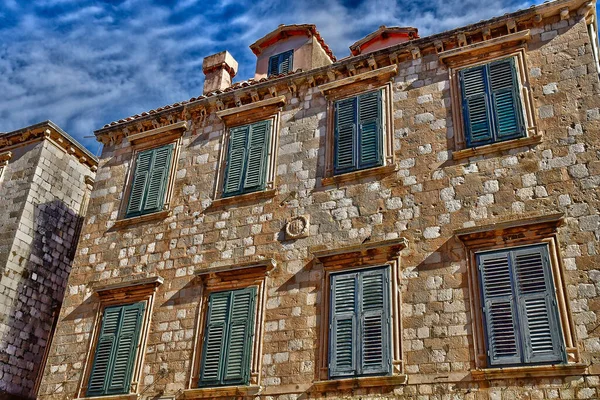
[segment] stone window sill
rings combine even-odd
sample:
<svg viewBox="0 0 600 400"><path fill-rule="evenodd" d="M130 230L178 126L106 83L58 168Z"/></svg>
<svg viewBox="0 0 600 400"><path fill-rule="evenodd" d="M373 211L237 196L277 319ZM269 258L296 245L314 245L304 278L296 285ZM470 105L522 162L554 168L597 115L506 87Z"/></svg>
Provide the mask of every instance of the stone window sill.
<svg viewBox="0 0 600 400"><path fill-rule="evenodd" d="M542 139L542 134L537 134L529 137L510 140L490 144L477 147L464 149L453 152L452 156L454 160L460 160L492 153L494 152L511 149L534 145L541 143Z"/></svg>
<svg viewBox="0 0 600 400"><path fill-rule="evenodd" d="M407 375L401 374L402 375L380 376L358 377L354 378L336 379L314 382L312 389L313 392L324 392L362 388L379 387L388 387L404 385L407 383Z"/></svg>
<svg viewBox="0 0 600 400"><path fill-rule="evenodd" d="M276 189L270 189L272 190L261 191L238 195L234 196L215 199L208 208L215 209L226 207L233 204L248 203L263 199L269 199L274 197L278 194Z"/></svg>
<svg viewBox="0 0 600 400"><path fill-rule="evenodd" d="M147 222L148 221L164 219L169 216L170 210L165 210L157 212L134 217L117 220L112 227L112 229L118 229L141 223Z"/></svg>
<svg viewBox="0 0 600 400"><path fill-rule="evenodd" d="M257 385L243 386L238 386L217 387L205 388L200 388L188 389L183 391L183 399L207 399L229 397L242 397L246 396L253 397L259 394L261 390L261 387Z"/></svg>
<svg viewBox="0 0 600 400"><path fill-rule="evenodd" d="M324 186L343 183L360 180L360 179L368 177L390 174L398 170L396 164L389 164L391 165L377 167L361 170L354 171L338 175L327 177L321 179L321 184Z"/></svg>
<svg viewBox="0 0 600 400"><path fill-rule="evenodd" d="M577 375L582 375L587 373L588 365L578 363L575 364L541 365L524 366L497 368L478 369L472 371L472 376L474 380L493 380L517 378L532 378L553 377Z"/></svg>
<svg viewBox="0 0 600 400"><path fill-rule="evenodd" d="M83 397L79 399L92 400L134 400L138 398L138 394L121 394L117 395L96 396L92 397Z"/></svg>

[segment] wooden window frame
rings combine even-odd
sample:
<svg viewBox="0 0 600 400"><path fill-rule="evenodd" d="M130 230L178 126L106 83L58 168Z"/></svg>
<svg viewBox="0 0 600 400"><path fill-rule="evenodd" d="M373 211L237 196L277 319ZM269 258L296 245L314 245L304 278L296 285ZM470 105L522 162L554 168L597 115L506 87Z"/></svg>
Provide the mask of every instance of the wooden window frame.
<svg viewBox="0 0 600 400"><path fill-rule="evenodd" d="M124 186L122 191L123 195L118 213L116 227L154 219L160 219L168 216L172 208L173 192L174 184L176 173L183 132L187 129L187 123L183 122L173 124L133 135L128 138L131 144L131 160ZM168 145L173 145L173 149L170 162L169 173L164 195L163 208L161 211L130 217L126 217L135 172L137 157L140 152L157 148Z"/></svg>
<svg viewBox="0 0 600 400"><path fill-rule="evenodd" d="M497 370L504 370L504 377L519 376L526 371L535 374L536 370L545 371L549 365L535 365L525 364L517 366L491 367L487 365L487 344L482 307L481 285L476 258L476 253L484 251L502 250L538 244L547 244L550 267L553 280L562 335L566 356L566 363L561 365L580 367L580 356L576 338L575 326L570 310L565 281L563 265L559 250L558 229L564 222L564 214L553 214L547 216L537 217L472 228L468 228L455 231L455 235L463 242L467 252L467 263L470 305L472 316L471 320L473 335L475 363L476 369L473 376L490 377L495 377Z"/></svg>
<svg viewBox="0 0 600 400"><path fill-rule="evenodd" d="M445 61L449 68L450 91L452 115L454 134L454 146L453 159L462 159L481 155L503 150L537 144L541 142L542 136L538 129L535 113L533 97L530 88L530 82L527 65L525 45L521 45L516 48L505 49L499 48L487 48L484 54L479 53L452 58ZM525 136L521 138L512 139L474 147L466 147L466 141L461 87L460 85L459 72L464 69L488 64L492 62L513 57L517 77L522 116L524 124Z"/></svg>
<svg viewBox="0 0 600 400"><path fill-rule="evenodd" d="M276 266L276 262L272 259L254 261L233 265L228 265L201 270L196 273L201 282L202 292L199 303L196 329L195 346L191 361L192 366L187 388L184 392L185 398L214 398L231 396L242 393L250 394L258 391L261 381L262 353L264 324L267 296L267 287L269 274ZM204 387L199 387L199 380L203 350L204 334L206 327L210 293L247 288L256 287L256 293L253 342L250 347L251 348L248 385L239 385Z"/></svg>
<svg viewBox="0 0 600 400"><path fill-rule="evenodd" d="M408 243L404 238L395 239L357 245L335 250L329 250L311 251L322 267L324 275L321 291L321 301L319 306L321 322L319 332L318 352L316 361L314 391L325 392L331 390L338 390L348 387L395 386L406 383L407 377L404 373L404 368L402 338L402 301L401 297L402 275L400 264L400 252L407 247ZM346 378L329 378L329 358L330 336L329 323L331 318L330 311L331 298L330 300L331 274L343 272L353 272L375 267L389 267L390 286L389 296L391 332L390 339L391 373L387 375L369 376L361 376Z"/></svg>
<svg viewBox="0 0 600 400"><path fill-rule="evenodd" d="M125 398L129 395L137 396L139 392L148 336L156 293L158 288L164 281L160 276L153 277L137 279L129 282L94 286L95 293L98 297L99 301L87 354L76 398L86 398L86 394L102 325L102 320L106 307L110 306L130 304L140 302L144 302L144 310L140 328L136 356L134 360L129 393L116 395L101 396L106 399L115 398Z"/></svg>
<svg viewBox="0 0 600 400"><path fill-rule="evenodd" d="M212 205L215 207L244 201L276 196L276 166L281 114L281 106L285 104L285 96L279 96L217 112L217 116L222 119L225 125L224 133L221 138L221 142L215 191ZM267 160L264 189L258 191L223 197L224 182L231 129L270 119L270 137Z"/></svg>
<svg viewBox="0 0 600 400"><path fill-rule="evenodd" d="M394 138L393 98L392 78L397 75L397 65L393 65L373 70L319 86L320 90L327 99L327 123L325 155L325 169L321 184L328 185L355 180L371 176L390 173L395 171ZM382 154L383 162L381 166L347 172L336 175L334 171L335 157L335 103L340 100L356 97L362 94L378 90L382 91L381 117L382 123Z"/></svg>

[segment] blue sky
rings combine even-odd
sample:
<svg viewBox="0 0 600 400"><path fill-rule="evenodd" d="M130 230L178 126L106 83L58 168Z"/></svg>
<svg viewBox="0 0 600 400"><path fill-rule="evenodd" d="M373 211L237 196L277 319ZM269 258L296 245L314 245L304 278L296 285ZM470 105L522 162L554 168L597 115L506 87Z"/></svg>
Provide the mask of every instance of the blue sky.
<svg viewBox="0 0 600 400"><path fill-rule="evenodd" d="M91 136L93 131L114 120L200 95L204 78L201 67L203 57L227 49L241 65L235 81L251 78L254 72L255 57L247 46L282 23L313 23L339 59L349 55L349 45L381 26L417 26L422 37L530 6L534 2L527 0L431 0L426 2L382 0L266 0L259 2L240 0L112 0L102 1L80 0L0 0L0 131L10 131L50 118L96 154L99 146Z"/></svg>

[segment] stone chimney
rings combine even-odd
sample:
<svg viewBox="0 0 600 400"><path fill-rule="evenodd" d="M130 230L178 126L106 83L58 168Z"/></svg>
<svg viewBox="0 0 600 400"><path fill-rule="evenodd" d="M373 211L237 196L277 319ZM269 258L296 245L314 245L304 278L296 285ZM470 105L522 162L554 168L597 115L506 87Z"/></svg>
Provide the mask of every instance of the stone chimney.
<svg viewBox="0 0 600 400"><path fill-rule="evenodd" d="M203 94L206 94L218 90L223 90L230 86L233 78L236 74L238 69L238 63L229 52L225 51L204 58L202 67L205 75Z"/></svg>

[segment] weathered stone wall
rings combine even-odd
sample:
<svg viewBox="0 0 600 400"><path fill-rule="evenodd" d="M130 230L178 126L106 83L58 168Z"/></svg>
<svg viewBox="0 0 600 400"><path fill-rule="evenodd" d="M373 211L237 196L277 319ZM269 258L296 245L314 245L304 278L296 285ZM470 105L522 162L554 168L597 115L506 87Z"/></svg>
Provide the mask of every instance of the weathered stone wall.
<svg viewBox="0 0 600 400"><path fill-rule="evenodd" d="M86 189L84 177L94 175L87 167L49 141L45 140L36 144L16 149L8 167L0 188L1 196L3 221L12 225L14 238L8 251L1 253L7 259L1 266L3 273L0 277L0 302L2 309L0 315L0 394L26 398L35 398L34 387L40 371L50 335L62 301L76 246L81 222L80 214ZM11 210L18 205L20 210ZM14 200L15 195L21 200Z"/></svg>
<svg viewBox="0 0 600 400"><path fill-rule="evenodd" d="M184 135L176 173L172 213L167 219L114 229L131 155L128 142L104 147L87 219L40 392L40 398L72 398L81 385L99 301L90 287L97 281L124 281L133 276L163 276L154 306L139 391L145 396L174 395L188 387L197 335L196 330L202 284L193 273L217 262L234 263L261 256L276 258L278 265L268 278L262 375L263 399L292 399L318 397L308 391L315 379L319 337L321 296L323 271L308 249L319 244L334 249L365 241L406 237L411 245L402 253L402 287L403 361L409 382L389 393L377 388L328 393L326 398L395 398L429 400L464 399L591 399L600 397L598 371L600 344L597 315L600 285L600 226L598 188L600 181L600 87L585 22L575 17L561 21L558 16L532 29L526 59L542 143L455 162L451 156L454 145L448 70L433 54L400 64L393 82L394 148L399 170L387 176L322 187L326 125L326 100L317 88L299 87L297 98L286 92L277 158L276 198L216 209L212 204L223 124L212 112L206 123L189 120L191 128ZM590 375L583 376L512 379L476 382L469 373L475 367L465 248L454 236L455 229L558 212L566 214L566 223L558 231L566 285L582 363L590 365ZM286 242L282 230L287 217L305 214L311 215L310 237ZM158 372L167 369L165 378Z"/></svg>

